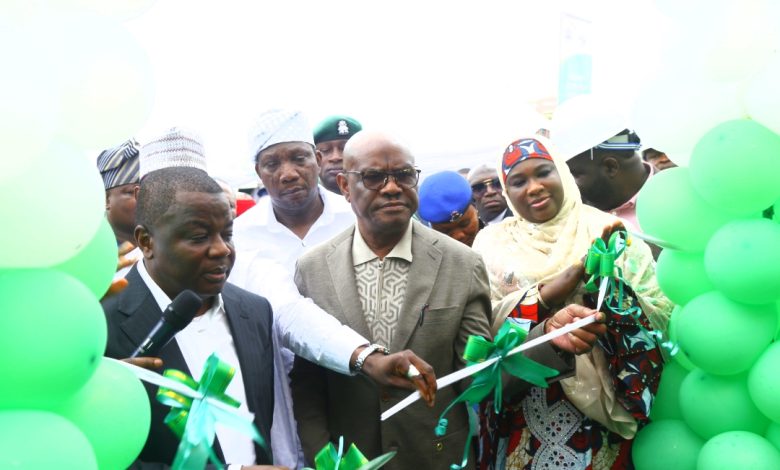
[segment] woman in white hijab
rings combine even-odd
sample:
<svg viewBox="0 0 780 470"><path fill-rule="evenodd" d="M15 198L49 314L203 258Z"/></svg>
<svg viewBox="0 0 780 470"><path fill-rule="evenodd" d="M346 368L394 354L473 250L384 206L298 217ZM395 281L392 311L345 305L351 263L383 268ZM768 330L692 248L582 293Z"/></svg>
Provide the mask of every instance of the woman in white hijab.
<svg viewBox="0 0 780 470"><path fill-rule="evenodd" d="M630 288L624 303L641 308L640 327L632 316L612 313L606 308L608 332L589 353L576 356L575 376L551 383L547 389L533 387L527 393L505 399L500 413L494 413L492 404L482 405L480 469L535 469L539 468L604 469L632 468L630 446L637 429L646 422L662 370L663 357L648 330L665 331L673 305L661 292L655 280L655 266L648 245L634 238L616 262ZM582 203L577 186L565 162L556 159L550 143L538 136L512 142L504 153L498 170L505 196L516 216L485 228L477 236L473 248L484 256L490 278L495 332L508 317L524 318L532 322L544 321L548 313L563 305L577 303L594 307L593 297L584 289L582 260L597 237L608 238L613 231L623 228L619 219Z"/></svg>

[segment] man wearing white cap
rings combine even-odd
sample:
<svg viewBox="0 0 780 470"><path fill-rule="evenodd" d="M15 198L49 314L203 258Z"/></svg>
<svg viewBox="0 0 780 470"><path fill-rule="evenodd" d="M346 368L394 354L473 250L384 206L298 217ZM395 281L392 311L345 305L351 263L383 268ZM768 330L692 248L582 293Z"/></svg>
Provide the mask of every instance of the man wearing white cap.
<svg viewBox="0 0 780 470"><path fill-rule="evenodd" d="M626 221L632 230L639 231L639 225L636 218L636 199L639 191L645 183L656 171L654 167L644 161L638 151L641 146L639 137L627 129L566 161L580 190L584 202L606 212L610 212Z"/></svg>
<svg viewBox="0 0 780 470"><path fill-rule="evenodd" d="M409 351L387 356L374 354L382 351L366 347L370 342L298 294L292 277L298 257L311 248L331 238L353 224L355 220L351 207L341 196L327 191L317 183L319 173L312 132L303 114L299 111L271 110L260 116L251 135L251 154L255 169L269 194L234 222L234 240L237 251L237 262L230 279L234 284L268 298L273 306L275 341L293 350L275 347L275 405L272 440L275 463L301 469L304 463L292 410L289 377L295 352L333 370L346 374L354 373L355 366L379 382L408 388L412 383L424 388L433 384L432 369ZM424 373L411 381L404 376L412 361Z"/></svg>

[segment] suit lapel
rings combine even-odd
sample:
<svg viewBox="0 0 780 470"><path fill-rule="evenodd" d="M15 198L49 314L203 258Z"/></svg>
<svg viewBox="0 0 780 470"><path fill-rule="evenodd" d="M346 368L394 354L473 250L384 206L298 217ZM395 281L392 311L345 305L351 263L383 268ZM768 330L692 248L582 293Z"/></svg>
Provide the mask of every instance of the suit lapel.
<svg viewBox="0 0 780 470"><path fill-rule="evenodd" d="M405 298L398 322L398 326L390 348L391 352L397 352L405 349L410 338L420 319L421 311L428 302L437 276L442 257L442 253L436 245L438 241L427 236L422 226L413 221L412 246L412 254L413 258L408 275Z"/></svg>
<svg viewBox="0 0 780 470"><path fill-rule="evenodd" d="M162 312L152 294L137 271L137 267L134 266L127 276L128 283L119 305L119 311L129 317L119 326L135 346L140 345L161 318ZM162 349L159 355L164 362L164 369L173 368L192 375L175 340L173 340Z"/></svg>
<svg viewBox="0 0 780 470"><path fill-rule="evenodd" d="M335 242L334 248L326 257L328 267L336 296L341 306L341 312L344 317L344 323L348 324L355 331L366 338L372 337L363 313L357 288L357 283L354 270L352 252L352 240L357 228L355 227L349 235ZM338 315L338 311L331 314Z"/></svg>
<svg viewBox="0 0 780 470"><path fill-rule="evenodd" d="M251 358L257 358L261 356L262 352L257 336L257 331L241 301L239 296L235 295L231 285L226 284L222 294L229 326L241 369L247 401L253 401L258 398L253 391L259 389L257 369L254 367L255 363ZM256 403L252 403L251 409L257 409Z"/></svg>

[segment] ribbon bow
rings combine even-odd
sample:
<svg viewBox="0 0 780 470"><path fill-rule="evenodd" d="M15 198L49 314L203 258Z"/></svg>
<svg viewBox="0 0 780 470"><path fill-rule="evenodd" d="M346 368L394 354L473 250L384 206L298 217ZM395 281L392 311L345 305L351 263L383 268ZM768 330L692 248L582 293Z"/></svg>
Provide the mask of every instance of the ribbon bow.
<svg viewBox="0 0 780 470"><path fill-rule="evenodd" d="M305 468L302 470L372 470L377 469L383 466L396 455L395 451L387 453L369 462L367 458L361 453L354 443L351 444L346 454L343 454L343 436L339 436L338 451L331 441L318 452L315 458L315 469Z"/></svg>
<svg viewBox="0 0 780 470"><path fill-rule="evenodd" d="M678 351L678 346L671 341L664 341L662 332L646 329L641 321L642 310L635 300L631 299L630 304L627 308L623 308L626 298L626 290L632 289L623 278L622 268L615 265L615 261L625 250L630 243L630 239L625 231L617 231L612 233L607 244L601 238L597 238L589 250L585 263L585 273L590 276L585 286L586 291L592 292L600 291L596 308L600 309L603 301L609 310L615 314L632 317L641 331L653 339L657 345L667 350L673 357Z"/></svg>
<svg viewBox="0 0 780 470"><path fill-rule="evenodd" d="M194 390L199 398L193 398L168 388L160 387L157 394L158 401L172 407L164 421L181 440L171 469L204 469L207 460L219 468L223 468L212 448L215 435L215 423L219 423L236 429L249 436L262 447L270 457L271 453L264 439L259 434L252 421L235 414L232 410L239 407L241 403L224 393L235 373L235 368L221 360L213 353L205 363L200 383L181 371L173 369L164 370L163 376L180 383Z"/></svg>
<svg viewBox="0 0 780 470"><path fill-rule="evenodd" d="M503 396L502 374L505 372L540 387L547 388L547 379L558 375L558 371L538 363L521 354L507 355L510 351L524 342L527 336L526 330L511 320L507 320L501 327L492 342L481 337L473 335L469 337L463 356L469 366L495 357L498 359L494 364L476 373L472 382L467 389L452 401L445 409L441 415L435 430L436 436L441 437L446 434L448 421L444 416L459 402L478 403L493 391L494 395L494 408L498 414L503 403ZM471 436L467 438L461 465L454 464L450 465L450 470L458 470L467 467ZM469 413L469 420L473 419Z"/></svg>

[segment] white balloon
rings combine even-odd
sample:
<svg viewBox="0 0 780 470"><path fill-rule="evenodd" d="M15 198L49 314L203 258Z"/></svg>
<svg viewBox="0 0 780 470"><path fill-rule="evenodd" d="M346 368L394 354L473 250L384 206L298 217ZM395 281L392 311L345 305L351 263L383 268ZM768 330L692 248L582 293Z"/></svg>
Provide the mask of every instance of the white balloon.
<svg viewBox="0 0 780 470"><path fill-rule="evenodd" d="M780 82L780 55L775 54L764 69L749 82L747 88L744 98L744 102L747 113L749 117L775 132L780 134L780 94L777 87Z"/></svg>
<svg viewBox="0 0 780 470"><path fill-rule="evenodd" d="M737 85L709 81L691 71L679 70L670 70L643 86L634 104L631 121L634 129L642 140L644 147L650 146L659 150L680 156L689 155L697 142L709 129L722 122L745 117L745 112L738 94L739 89Z"/></svg>
<svg viewBox="0 0 780 470"><path fill-rule="evenodd" d="M20 26L0 24L0 55L3 59L3 70L0 89L0 181L13 178L26 170L42 153L50 143L57 127L60 111L58 91L54 83L56 78L51 74L52 63L47 60L47 48L38 31L28 23L21 22Z"/></svg>
<svg viewBox="0 0 780 470"><path fill-rule="evenodd" d="M99 20L97 16L64 17L53 27L52 37L60 37L57 49L61 58L57 72L62 81L62 101L63 121L59 131L62 135L86 148L103 148L112 146L132 136L139 130L151 113L154 95L154 86L151 65L146 52L121 25Z"/></svg>
<svg viewBox="0 0 780 470"><path fill-rule="evenodd" d="M70 258L92 239L104 215L105 195L103 184L94 161L86 158L79 150L60 144L54 144L22 174L15 178L0 182L0 212L3 218L3 228L0 232L0 268L23 268L51 266Z"/></svg>
<svg viewBox="0 0 780 470"><path fill-rule="evenodd" d="M138 17L147 11L156 0L49 0L48 7L55 11L69 13L87 12L101 15L116 21L125 21Z"/></svg>
<svg viewBox="0 0 780 470"><path fill-rule="evenodd" d="M616 101L604 95L588 94L573 97L560 104L555 110L550 125L550 138L561 157L567 160L614 136L623 130L630 127L626 112L618 105Z"/></svg>

